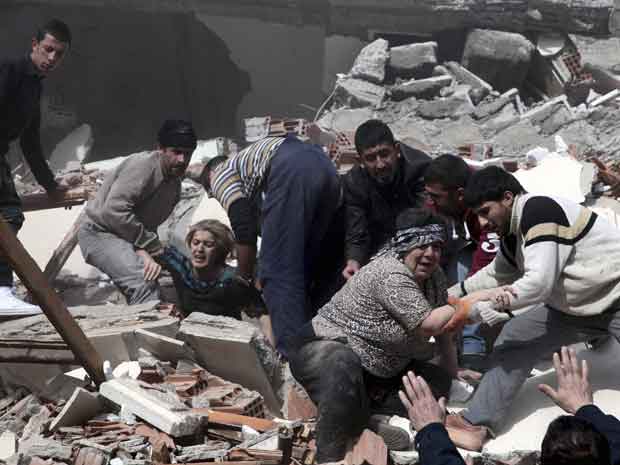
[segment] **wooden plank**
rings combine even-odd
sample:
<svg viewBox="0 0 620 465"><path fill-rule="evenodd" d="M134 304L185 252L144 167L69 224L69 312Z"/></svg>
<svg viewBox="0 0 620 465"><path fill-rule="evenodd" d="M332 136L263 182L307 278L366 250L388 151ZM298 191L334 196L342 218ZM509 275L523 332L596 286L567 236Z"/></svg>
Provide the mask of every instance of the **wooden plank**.
<svg viewBox="0 0 620 465"><path fill-rule="evenodd" d="M73 352L76 358L83 366L93 381L98 385L105 381L102 359L82 330L73 318L60 298L52 288L44 275L36 263L17 238L13 230L0 214L0 246L13 269L34 297L36 302Z"/></svg>
<svg viewBox="0 0 620 465"><path fill-rule="evenodd" d="M46 265L44 270L44 274L48 280L49 283L52 284L72 253L78 243L78 232L82 222L86 217L85 208L77 218L59 245Z"/></svg>
<svg viewBox="0 0 620 465"><path fill-rule="evenodd" d="M83 204L92 197L95 188L88 186L90 187L81 187L71 189L63 193L61 198L54 198L46 193L40 193L28 194L21 197L22 203L22 208L24 212L34 211L46 209L61 208L65 208Z"/></svg>
<svg viewBox="0 0 620 465"><path fill-rule="evenodd" d="M259 432L263 432L277 428L277 423L269 420L230 413L218 411L206 408L193 408L190 412L206 415L208 415L210 425L213 423L219 424L239 426L247 425Z"/></svg>

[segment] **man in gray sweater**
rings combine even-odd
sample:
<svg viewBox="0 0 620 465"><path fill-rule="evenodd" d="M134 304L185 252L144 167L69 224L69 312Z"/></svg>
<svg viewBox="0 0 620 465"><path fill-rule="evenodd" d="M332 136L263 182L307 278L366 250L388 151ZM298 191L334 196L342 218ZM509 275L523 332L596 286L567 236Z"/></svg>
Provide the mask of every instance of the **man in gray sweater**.
<svg viewBox="0 0 620 465"><path fill-rule="evenodd" d="M136 154L129 157L107 176L95 199L89 202L86 208L86 220L82 225L78 234L79 244L85 261L108 275L123 293L130 305L158 299L160 291L156 280L162 268L152 258L163 250L157 234L157 229L168 217L180 199L181 182L196 144L196 136L190 123L177 120L169 120L164 122L158 134L158 150Z"/></svg>

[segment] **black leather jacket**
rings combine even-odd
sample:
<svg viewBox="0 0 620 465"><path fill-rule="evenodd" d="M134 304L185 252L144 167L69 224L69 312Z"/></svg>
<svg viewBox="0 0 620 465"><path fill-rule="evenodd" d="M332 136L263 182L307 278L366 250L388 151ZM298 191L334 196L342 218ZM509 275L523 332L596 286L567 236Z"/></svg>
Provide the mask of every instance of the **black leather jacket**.
<svg viewBox="0 0 620 465"><path fill-rule="evenodd" d="M410 207L421 207L423 203L423 174L431 158L423 152L401 144L401 155L398 170L393 183L387 186L380 186L361 165L351 169L343 178L346 228L345 248L346 260L353 259L364 265L368 260L395 232L395 220L399 213Z"/></svg>

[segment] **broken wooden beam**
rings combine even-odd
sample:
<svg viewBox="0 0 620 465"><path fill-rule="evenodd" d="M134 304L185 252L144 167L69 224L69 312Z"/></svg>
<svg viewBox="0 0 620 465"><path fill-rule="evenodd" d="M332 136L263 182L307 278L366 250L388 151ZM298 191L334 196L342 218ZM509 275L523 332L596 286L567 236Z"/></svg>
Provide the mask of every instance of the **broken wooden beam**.
<svg viewBox="0 0 620 465"><path fill-rule="evenodd" d="M83 204L87 201L92 198L95 191L94 187L89 186L70 189L63 193L60 198L51 196L46 193L39 193L27 194L21 197L23 211L25 212L57 208L66 208Z"/></svg>
<svg viewBox="0 0 620 465"><path fill-rule="evenodd" d="M274 429L278 426L275 422L269 420L231 413L218 411L207 408L193 408L190 412L207 415L209 419L209 424L216 424L236 426L248 426L259 432L263 432Z"/></svg>
<svg viewBox="0 0 620 465"><path fill-rule="evenodd" d="M13 269L33 296L35 301L67 344L77 359L97 385L105 381L103 370L103 361L90 341L76 322L60 298L50 285L45 276L36 263L17 238L13 230L0 214L0 248Z"/></svg>
<svg viewBox="0 0 620 465"><path fill-rule="evenodd" d="M72 253L78 243L78 232L82 223L86 216L84 209L79 215L59 245L46 265L44 270L44 274L48 280L49 283L52 284Z"/></svg>

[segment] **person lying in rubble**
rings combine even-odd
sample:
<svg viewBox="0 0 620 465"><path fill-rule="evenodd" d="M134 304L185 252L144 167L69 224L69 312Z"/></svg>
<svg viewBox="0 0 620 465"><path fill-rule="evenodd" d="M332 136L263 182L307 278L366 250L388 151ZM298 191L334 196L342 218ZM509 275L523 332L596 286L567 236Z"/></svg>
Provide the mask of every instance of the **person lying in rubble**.
<svg viewBox="0 0 620 465"><path fill-rule="evenodd" d="M253 286L237 274L235 268L225 263L234 248L234 236L229 227L219 221L210 219L201 221L191 226L186 237L186 244L189 250L189 258L173 245L167 245L161 254L155 255L155 259L160 266L171 274L179 301L178 308L182 317L197 312L231 317L240 320L242 311L250 317L258 318L267 337L272 340L270 333L267 313L260 292Z"/></svg>
<svg viewBox="0 0 620 465"><path fill-rule="evenodd" d="M158 133L158 150L131 155L125 159L114 171L107 175L95 198L85 207L86 217L78 232L78 241L85 261L109 276L131 305L159 299L159 288L157 278L160 267L152 257L162 252L163 247L157 235L157 229L169 216L180 199L181 183L191 156L196 146L197 139L191 123L179 120L166 120Z"/></svg>
<svg viewBox="0 0 620 465"><path fill-rule="evenodd" d="M491 353L491 369L484 376L478 388L461 415L451 415L448 424L478 433L489 428L500 430L515 397L538 360L550 355L558 347L609 335L620 338L620 229L588 208L561 198L527 193L514 176L498 167L487 167L473 174L465 190L465 202L478 216L483 226L487 225L501 237L500 249L492 262L477 273L450 289L452 296L461 298L458 312L448 326L455 329L467 321L483 321L490 325L506 322ZM509 285L512 290L498 299L467 306L467 293Z"/></svg>
<svg viewBox="0 0 620 465"><path fill-rule="evenodd" d="M443 333L444 326L454 315L455 309L447 303L446 280L440 267L441 249L446 240L446 227L442 218L426 210L406 209L396 219L396 233L390 243L373 257L369 264L359 270L297 335L290 361L291 373L304 387L319 409L317 432L317 463L340 461L345 454L348 441L354 439L368 424L383 437L391 450L409 447L409 437L405 431L389 425L373 414L405 414L397 395L403 373L412 369L428 378L436 397L448 397L452 380L457 377L456 351L452 333ZM434 356L434 347L428 340L433 335L437 341L439 365L427 362Z"/></svg>

